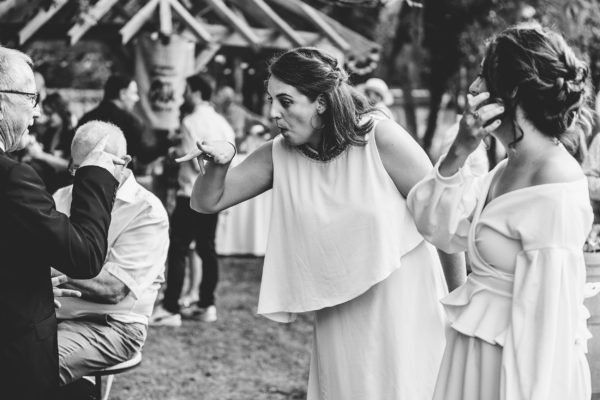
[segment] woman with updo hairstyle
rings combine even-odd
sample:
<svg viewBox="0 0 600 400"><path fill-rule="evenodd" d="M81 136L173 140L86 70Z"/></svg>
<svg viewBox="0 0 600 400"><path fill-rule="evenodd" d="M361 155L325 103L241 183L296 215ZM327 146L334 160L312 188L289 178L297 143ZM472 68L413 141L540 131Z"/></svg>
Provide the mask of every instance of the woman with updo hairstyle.
<svg viewBox="0 0 600 400"><path fill-rule="evenodd" d="M507 29L490 40L479 75L471 85L467 111L461 121L458 135L447 154L427 177L413 188L408 197L408 207L413 211L418 229L431 242L448 253L467 251L472 265L472 272L465 283L442 300L450 323L446 348L436 384L434 400L589 400L591 396L590 373L586 358L586 343L590 335L586 327L588 313L583 304L586 273L582 247L591 228L593 218L586 179L579 165L570 153L579 130L589 130L588 92L588 66L576 57L561 35L538 25L521 25ZM466 159L488 133L498 139L508 151L508 157L486 175L477 178L469 169Z"/></svg>
<svg viewBox="0 0 600 400"><path fill-rule="evenodd" d="M190 203L197 212L213 213L272 189L273 202L270 227L257 312L272 321L290 323L300 314L312 313L314 320L314 338L307 393L308 400L427 399L431 397L444 346L444 319L439 299L447 292L438 255L418 232L407 209L405 197L416 182L423 178L432 167L425 153L406 131L394 122L369 109L365 98L348 84L348 75L335 58L316 48L296 48L288 51L272 60L266 90L271 105L270 116L279 131L278 135L252 153L239 165L229 170L229 164L235 152L232 144L225 142L199 143L199 151L183 158L198 156L207 159L206 173L197 178ZM456 263L457 257L444 263L450 286L457 286L464 278L464 264Z"/></svg>

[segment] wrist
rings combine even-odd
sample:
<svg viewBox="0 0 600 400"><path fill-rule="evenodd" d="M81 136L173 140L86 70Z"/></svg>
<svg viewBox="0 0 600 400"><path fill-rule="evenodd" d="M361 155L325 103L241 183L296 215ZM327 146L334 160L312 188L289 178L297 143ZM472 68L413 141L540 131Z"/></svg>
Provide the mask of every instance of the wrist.
<svg viewBox="0 0 600 400"><path fill-rule="evenodd" d="M465 163L470 153L461 150L452 146L439 166L438 170L441 176L448 177L454 175Z"/></svg>

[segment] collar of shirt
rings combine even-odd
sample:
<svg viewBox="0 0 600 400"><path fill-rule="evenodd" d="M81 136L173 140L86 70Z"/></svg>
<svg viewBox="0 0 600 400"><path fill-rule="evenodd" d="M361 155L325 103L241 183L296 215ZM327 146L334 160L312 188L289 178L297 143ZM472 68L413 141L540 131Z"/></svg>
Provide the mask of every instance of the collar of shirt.
<svg viewBox="0 0 600 400"><path fill-rule="evenodd" d="M135 200L135 196L137 189L135 183L135 179L131 170L126 169L123 173L127 176L125 180L120 186L117 191L116 195L116 199L129 203L133 203Z"/></svg>

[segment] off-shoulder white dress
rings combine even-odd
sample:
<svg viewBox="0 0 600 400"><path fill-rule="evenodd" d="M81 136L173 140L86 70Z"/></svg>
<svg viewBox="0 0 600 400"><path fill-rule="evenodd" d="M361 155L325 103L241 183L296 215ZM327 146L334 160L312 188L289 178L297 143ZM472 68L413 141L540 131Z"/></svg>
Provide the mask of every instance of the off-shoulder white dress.
<svg viewBox="0 0 600 400"><path fill-rule="evenodd" d="M589 314L583 305L585 274L582 246L590 230L593 218L585 178L567 183L546 184L515 190L502 195L485 204L492 178L507 165L505 160L484 177L475 177L466 166L451 177L441 177L437 167L409 193L408 203L420 232L435 245L448 252L467 251L472 264L472 272L465 283L442 300L451 326L447 336L447 344L436 386L434 400L588 400L591 395L589 367L585 356L587 339L591 336L585 324Z"/></svg>

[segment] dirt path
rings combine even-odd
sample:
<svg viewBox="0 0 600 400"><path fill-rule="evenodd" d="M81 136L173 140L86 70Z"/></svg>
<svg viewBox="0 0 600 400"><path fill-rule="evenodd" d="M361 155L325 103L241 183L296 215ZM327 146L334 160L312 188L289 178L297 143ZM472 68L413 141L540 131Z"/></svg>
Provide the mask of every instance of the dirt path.
<svg viewBox="0 0 600 400"><path fill-rule="evenodd" d="M309 317L303 316L291 324L279 324L256 315L262 258L230 258L221 259L221 280L218 292L219 321L209 324L186 320L181 328L151 327L143 353L144 359L141 366L130 372L116 377L111 396L112 400L145 399L176 400L188 399L209 400L263 400L304 399L308 373L312 329Z"/></svg>

